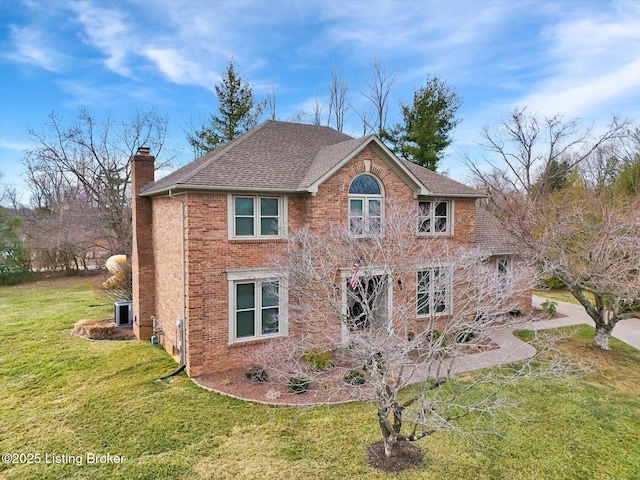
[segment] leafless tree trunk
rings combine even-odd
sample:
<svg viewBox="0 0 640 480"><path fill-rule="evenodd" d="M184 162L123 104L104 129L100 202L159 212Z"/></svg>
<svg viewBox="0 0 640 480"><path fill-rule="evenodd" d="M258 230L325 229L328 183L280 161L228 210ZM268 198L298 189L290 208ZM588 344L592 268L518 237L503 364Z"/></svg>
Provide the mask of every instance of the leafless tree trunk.
<svg viewBox="0 0 640 480"><path fill-rule="evenodd" d="M76 192L87 202L86 209L97 214L95 223L99 231L99 236L106 241L105 248L111 253L130 253L131 244L130 193L130 158L142 146L149 147L154 154L162 158L167 130L167 121L154 110L138 111L128 120L118 121L108 117L101 123L85 108L81 108L72 122L66 123L55 113L51 114L41 130L30 129L28 133L35 146L26 152L25 163L27 176L37 207L64 209L71 192ZM158 169L166 164L158 162Z"/></svg>
<svg viewBox="0 0 640 480"><path fill-rule="evenodd" d="M471 414L488 414L508 405L498 392L520 377L557 373L553 368L534 370L530 362L508 370L493 369L469 385L450 381L465 354L486 344L492 328L510 321L509 312L519 307L519 300L531 290L534 281L532 270L525 262L515 262L508 271L499 271L486 254L477 250L419 236L416 226L419 212L390 207L386 218L379 234L364 238L353 237L345 227L327 225L317 230L303 229L290 236L286 255L275 260L281 277L285 279L289 302L288 318L289 336L269 343L253 356L251 361L266 368L274 381L286 382L293 378L322 383L323 388L335 393L344 392L374 405L387 457L396 456L398 442L419 440L440 430L459 430L454 421ZM330 352L336 363L327 373L308 359L316 352ZM408 397L400 393L408 384L423 382L418 390ZM478 396L475 387L489 384L494 387Z"/></svg>
<svg viewBox="0 0 640 480"><path fill-rule="evenodd" d="M386 124L389 104L389 95L396 78L395 73L387 72L386 67L376 58L373 63L371 68L370 77L367 81L368 91L362 93L371 103L374 109L376 121L375 127L378 135L386 128Z"/></svg>
<svg viewBox="0 0 640 480"><path fill-rule="evenodd" d="M322 116L323 108L320 100L316 97L313 102L309 107L310 111L300 110L294 115L288 118L288 121L300 123L306 123L311 125L318 126L322 125Z"/></svg>
<svg viewBox="0 0 640 480"><path fill-rule="evenodd" d="M332 126L332 121L335 129L342 132L345 124L347 114L350 104L348 97L348 90L349 86L347 81L342 77L336 66L331 66L331 78L329 86L329 109L327 121L327 126Z"/></svg>
<svg viewBox="0 0 640 480"><path fill-rule="evenodd" d="M265 102L265 110L268 118L275 121L277 117L276 113L277 97L278 90L276 85L272 85L267 92L264 102Z"/></svg>
<svg viewBox="0 0 640 480"><path fill-rule="evenodd" d="M536 114L528 114L525 108L516 108L498 130L492 132L488 127L484 127L481 133L482 139L478 145L488 153L479 160L467 158L463 160L500 208L509 202L508 196L515 194L523 194L529 197L544 197L550 192L548 188L534 188L535 184L554 162L558 164L566 161L566 168L571 170L593 154L597 149L624 134L628 126L614 118L604 132L597 134L593 127L582 128L580 120L576 119L565 121L560 115L540 120ZM546 178L545 181L552 182L555 178Z"/></svg>

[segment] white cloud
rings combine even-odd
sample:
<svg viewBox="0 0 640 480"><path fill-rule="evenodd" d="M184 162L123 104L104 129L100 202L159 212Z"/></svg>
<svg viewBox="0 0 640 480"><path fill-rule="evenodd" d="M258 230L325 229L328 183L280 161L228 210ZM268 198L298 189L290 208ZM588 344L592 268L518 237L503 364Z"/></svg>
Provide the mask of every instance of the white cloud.
<svg viewBox="0 0 640 480"><path fill-rule="evenodd" d="M219 79L219 75L214 75L203 63L188 59L188 56L174 49L147 48L142 53L151 60L166 77L172 82L184 85L200 85L212 89L215 81Z"/></svg>
<svg viewBox="0 0 640 480"><path fill-rule="evenodd" d="M0 138L0 149L11 150L11 151L23 153L27 149L31 147L32 145L25 143L21 143L13 141L7 141Z"/></svg>
<svg viewBox="0 0 640 480"><path fill-rule="evenodd" d="M54 72L61 70L62 66L66 60L66 57L51 47L52 40L45 31L36 28L28 27L20 27L13 25L9 27L10 33L14 48L13 52L5 55L5 57L18 63L29 64Z"/></svg>
<svg viewBox="0 0 640 480"><path fill-rule="evenodd" d="M533 110L547 116L552 116L559 113L567 117L586 116L602 107L614 103L616 99L626 98L635 93L636 98L640 98L640 59L620 67L613 71L607 71L584 78L561 77L552 79L546 82L543 90L524 97L518 102L522 105L527 105ZM609 111L612 116L616 111Z"/></svg>
<svg viewBox="0 0 640 480"><path fill-rule="evenodd" d="M111 70L125 77L131 76L131 70L129 66L130 55L135 48L137 42L134 37L135 27L126 23L126 15L118 9L97 7L91 1L80 1L70 3L71 8L77 15L79 21L84 27L84 35L88 44L97 48L106 56L105 65Z"/></svg>
<svg viewBox="0 0 640 480"><path fill-rule="evenodd" d="M588 116L602 108L613 106L622 99L640 98L640 4L624 4L612 13L593 12L590 17L587 13L576 14L575 18L568 18L546 28L542 33L549 43L546 53L548 62L544 77L530 88L530 92L515 102L548 116L559 113L566 116ZM610 110L609 115L617 112Z"/></svg>

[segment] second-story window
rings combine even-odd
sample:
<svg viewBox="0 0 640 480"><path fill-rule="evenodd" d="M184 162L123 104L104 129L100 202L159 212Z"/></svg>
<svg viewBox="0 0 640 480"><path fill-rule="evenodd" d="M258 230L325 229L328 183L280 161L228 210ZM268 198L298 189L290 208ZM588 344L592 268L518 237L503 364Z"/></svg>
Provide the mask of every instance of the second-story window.
<svg viewBox="0 0 640 480"><path fill-rule="evenodd" d="M235 196L233 199L233 237L238 238L247 238L278 237L280 233L281 215L281 199L277 197L249 196Z"/></svg>
<svg viewBox="0 0 640 480"><path fill-rule="evenodd" d="M418 232L422 234L443 235L451 234L451 203L448 201L419 201L419 208Z"/></svg>
<svg viewBox="0 0 640 480"><path fill-rule="evenodd" d="M361 236L375 235L380 233L383 215L383 193L380 183L372 176L368 174L361 174L352 180L349 190L349 230L352 235Z"/></svg>

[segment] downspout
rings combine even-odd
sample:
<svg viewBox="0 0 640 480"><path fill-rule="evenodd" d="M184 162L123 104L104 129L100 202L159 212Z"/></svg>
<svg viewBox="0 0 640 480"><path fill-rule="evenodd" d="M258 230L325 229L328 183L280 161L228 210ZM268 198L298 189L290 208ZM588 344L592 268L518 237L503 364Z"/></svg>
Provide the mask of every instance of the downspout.
<svg viewBox="0 0 640 480"><path fill-rule="evenodd" d="M173 372L158 379L161 380L174 376L186 369L186 336L185 332L186 310L186 276L185 227L185 204L183 199L179 198L181 205L180 220L181 218L181 244L182 266L182 318L177 320L180 324L179 338L181 336L180 361L180 366ZM170 189L168 193L169 198L176 198L185 194L184 193L176 195L175 196Z"/></svg>

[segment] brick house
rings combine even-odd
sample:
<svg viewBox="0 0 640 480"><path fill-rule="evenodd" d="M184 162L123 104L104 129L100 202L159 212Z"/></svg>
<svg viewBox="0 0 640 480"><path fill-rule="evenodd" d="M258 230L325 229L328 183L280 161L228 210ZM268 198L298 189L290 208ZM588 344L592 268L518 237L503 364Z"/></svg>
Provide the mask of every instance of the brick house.
<svg viewBox="0 0 640 480"><path fill-rule="evenodd" d="M284 248L286 234L304 226L314 227L329 222L349 226L355 236L361 234L362 225L375 226L383 215L385 205L391 201L415 205L418 201L421 217L417 228L427 236L441 238L443 242L477 245L490 249L497 268L505 268L516 251L496 219L476 205L482 193L410 162L399 159L374 135L355 139L327 127L268 121L154 183L154 158L143 148L132 159L133 223L133 289L134 331L138 338L147 339L156 334L163 346L183 364L191 377L240 366L242 348L288 333L286 317L287 301L285 289L276 297L267 293L267 286L275 282L266 267L267 258ZM275 325L264 322L265 311L278 314ZM522 310L528 309L530 298L522 298Z"/></svg>

